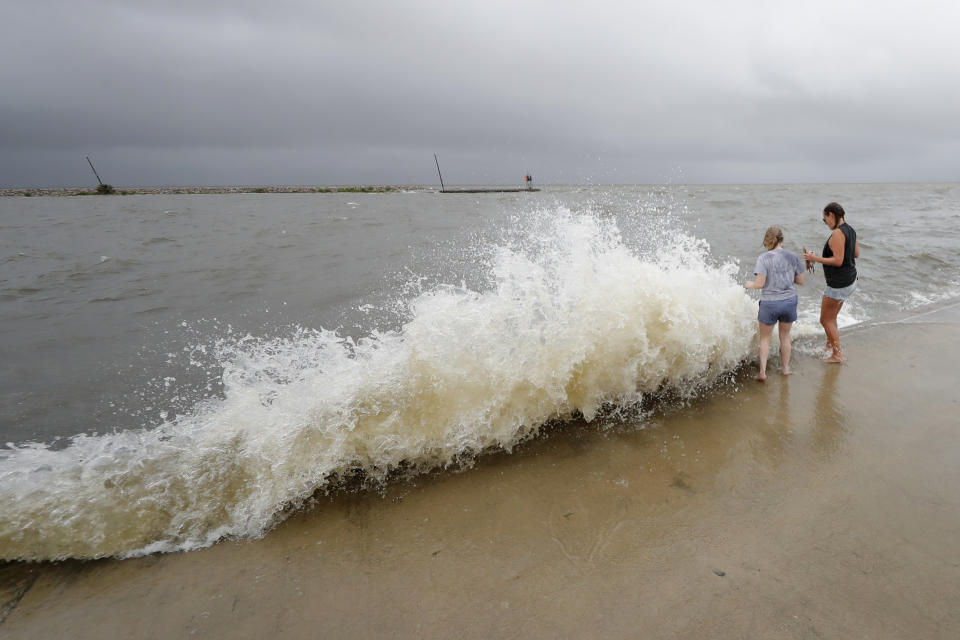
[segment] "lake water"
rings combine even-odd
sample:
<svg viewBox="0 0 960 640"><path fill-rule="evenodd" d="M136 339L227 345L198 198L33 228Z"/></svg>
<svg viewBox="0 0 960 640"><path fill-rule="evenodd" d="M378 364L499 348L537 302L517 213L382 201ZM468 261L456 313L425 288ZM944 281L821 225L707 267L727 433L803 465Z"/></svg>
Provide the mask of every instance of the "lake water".
<svg viewBox="0 0 960 640"><path fill-rule="evenodd" d="M206 546L224 536L258 536L332 478L359 469L375 479L397 468L423 470L462 462L491 447L509 449L551 420L622 414L642 428L641 400L666 389L685 396L725 378L753 354L757 294L744 292L767 225L781 226L789 250L821 250L829 232L820 219L823 204L838 200L859 237L859 289L843 307L841 325L880 321L960 293L960 184L807 185L547 187L536 193L453 195L428 190L381 194L254 194L0 199L0 444L0 550L5 558L123 555ZM814 357L822 338L818 318L824 278L820 267L800 290L797 357Z"/></svg>

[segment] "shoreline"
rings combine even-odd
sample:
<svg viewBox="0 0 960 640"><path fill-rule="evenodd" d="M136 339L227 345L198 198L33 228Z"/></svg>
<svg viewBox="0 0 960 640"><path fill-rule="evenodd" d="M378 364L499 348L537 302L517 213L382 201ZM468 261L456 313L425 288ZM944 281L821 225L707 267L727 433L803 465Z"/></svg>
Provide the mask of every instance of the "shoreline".
<svg viewBox="0 0 960 640"><path fill-rule="evenodd" d="M115 192L111 194L98 194L95 188L0 188L0 197L54 197L77 196L118 195L201 195L283 193L383 193L440 190L433 187L422 186L376 185L363 186L199 186L127 187L115 187Z"/></svg>
<svg viewBox="0 0 960 640"><path fill-rule="evenodd" d="M95 187L0 187L0 197L11 196L27 197L42 196L107 195L157 195L255 193L334 193L338 192L359 193L401 192L408 191L442 191L440 185L321 185L241 186L151 186L115 187L115 194L98 194ZM600 187L726 187L751 186L770 188L783 187L835 186L842 187L870 185L885 186L908 185L956 185L959 181L921 182L888 182L866 183L862 182L812 183L803 182L791 183L681 183L677 184L657 182L647 183L539 183L541 187L595 188ZM451 189L478 187L494 187L494 185L451 185ZM525 186L507 188L527 191Z"/></svg>
<svg viewBox="0 0 960 640"><path fill-rule="evenodd" d="M955 416L960 403L954 367L960 352L960 300L951 300L887 322L859 325L842 334L849 365L824 365L809 356L795 357L792 377L771 374L765 384L752 382L752 371L741 371L733 386L721 387L683 408L663 408L642 424L572 423L507 453L482 456L470 470L426 475L389 485L380 492L339 493L297 513L258 541L226 541L202 550L130 559L0 564L0 631L5 638L76 637L176 637L191 634L213 637L507 637L800 638L804 637L951 638L960 633L960 538L960 500L953 489L960 480Z"/></svg>

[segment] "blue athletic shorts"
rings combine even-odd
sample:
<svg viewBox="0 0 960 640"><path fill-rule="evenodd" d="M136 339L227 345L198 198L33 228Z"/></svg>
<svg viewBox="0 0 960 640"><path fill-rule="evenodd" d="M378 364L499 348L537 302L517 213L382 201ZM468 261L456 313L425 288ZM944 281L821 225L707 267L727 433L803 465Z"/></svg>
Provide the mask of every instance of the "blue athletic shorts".
<svg viewBox="0 0 960 640"><path fill-rule="evenodd" d="M797 317L798 296L793 297L785 300L767 301L761 300L759 306L758 319L760 323L767 325L775 325L778 321L789 323L796 321Z"/></svg>
<svg viewBox="0 0 960 640"><path fill-rule="evenodd" d="M835 288L828 286L825 287L824 296L830 298L842 301L846 300L855 289L857 283L855 282L847 287L839 288Z"/></svg>

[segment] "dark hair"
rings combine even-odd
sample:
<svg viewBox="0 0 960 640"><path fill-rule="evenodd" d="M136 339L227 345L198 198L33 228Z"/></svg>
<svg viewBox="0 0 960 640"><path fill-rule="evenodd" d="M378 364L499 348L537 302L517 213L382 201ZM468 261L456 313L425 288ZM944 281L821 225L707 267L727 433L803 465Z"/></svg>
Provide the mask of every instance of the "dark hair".
<svg viewBox="0 0 960 640"><path fill-rule="evenodd" d="M831 202L824 207L823 212L833 214L837 220L844 219L845 217L845 213L843 208L840 204L835 202Z"/></svg>

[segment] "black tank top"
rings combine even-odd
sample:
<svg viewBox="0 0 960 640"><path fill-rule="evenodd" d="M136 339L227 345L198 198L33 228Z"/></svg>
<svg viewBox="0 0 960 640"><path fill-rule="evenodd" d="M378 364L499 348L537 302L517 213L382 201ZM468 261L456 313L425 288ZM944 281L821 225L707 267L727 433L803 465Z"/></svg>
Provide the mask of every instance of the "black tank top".
<svg viewBox="0 0 960 640"><path fill-rule="evenodd" d="M824 273L827 285L833 288L843 288L851 285L857 280L857 273L855 263L856 231L847 224L843 223L837 227L844 235L844 256L843 263L839 266L823 265ZM833 257L833 253L829 246L829 237L822 253L824 258Z"/></svg>

